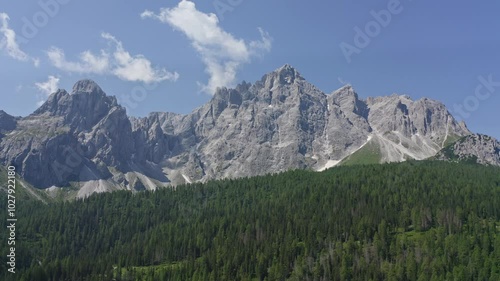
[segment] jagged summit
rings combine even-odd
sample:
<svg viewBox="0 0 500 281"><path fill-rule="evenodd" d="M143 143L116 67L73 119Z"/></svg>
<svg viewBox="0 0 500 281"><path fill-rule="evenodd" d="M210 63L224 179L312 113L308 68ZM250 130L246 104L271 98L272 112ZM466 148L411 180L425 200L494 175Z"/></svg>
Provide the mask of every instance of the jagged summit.
<svg viewBox="0 0 500 281"><path fill-rule="evenodd" d="M341 109L349 114L351 112L365 119L367 118L367 105L363 101L359 99L358 95L354 89L350 84L347 84L332 93L327 98L332 101L334 104L338 105ZM354 115L352 118L356 118Z"/></svg>
<svg viewBox="0 0 500 281"><path fill-rule="evenodd" d="M285 65L263 76L260 82L264 84L264 87L269 88L277 87L281 86L292 85L299 81L303 81L305 80L295 68L288 64Z"/></svg>
<svg viewBox="0 0 500 281"><path fill-rule="evenodd" d="M350 84L346 84L344 85L340 88L334 91L332 94L334 94L338 92L347 91L354 91L353 86Z"/></svg>
<svg viewBox="0 0 500 281"><path fill-rule="evenodd" d="M433 156L449 143L471 133L466 127L456 121L443 104L429 99L412 100L407 97L398 95L361 99L351 85L346 85L328 95L303 78L295 68L287 64L267 74L259 81L252 84L244 82L233 88L219 88L209 102L187 114L155 113L143 118L130 118L112 95L108 97L94 81L88 79L77 81L70 94L64 90L57 90L33 115L10 122L11 117L6 114L0 144L0 163L14 163L23 178L36 187L45 188L53 186L64 187L76 183L80 185L77 196L83 197L92 193L119 189L134 190L153 189L157 187L225 178L233 178L259 175L294 169L311 169L319 171L337 165L353 163L378 163L422 159ZM66 167L68 153L77 150L77 161Z"/></svg>
<svg viewBox="0 0 500 281"><path fill-rule="evenodd" d="M279 76L279 80L281 84L292 84L297 80L305 80L295 68L288 64L285 64L285 65L275 71L274 73L277 73Z"/></svg>
<svg viewBox="0 0 500 281"><path fill-rule="evenodd" d="M0 111L0 133L5 130L13 130L16 126L16 119L15 117L8 114L5 111L1 110Z"/></svg>
<svg viewBox="0 0 500 281"><path fill-rule="evenodd" d="M103 91L98 84L94 81L90 79L82 79L84 80L80 80L75 83L72 90L72 94L79 93L104 93Z"/></svg>
<svg viewBox="0 0 500 281"><path fill-rule="evenodd" d="M115 97L108 97L98 84L92 80L88 79L84 79L76 82L73 87L71 93L69 93L63 89L59 89L55 92L51 94L48 98L32 115L38 115L46 113L53 115L67 116L75 113L75 110L80 112L83 116L88 112L92 112L105 104L109 106L117 106L117 101Z"/></svg>
<svg viewBox="0 0 500 281"><path fill-rule="evenodd" d="M284 71L289 71L298 73L298 71L293 66L289 64L286 64L282 66L273 71L273 72L277 72L278 73Z"/></svg>
<svg viewBox="0 0 500 281"><path fill-rule="evenodd" d="M352 85L348 84L347 84L329 94L335 98L348 96L352 96L356 98L357 100L358 96L355 90Z"/></svg>
<svg viewBox="0 0 500 281"><path fill-rule="evenodd" d="M30 116L34 118L45 116L49 116L60 119L50 119L54 122L61 122L73 131L84 130L89 130L101 121L105 116L121 116L117 119L128 119L124 109L118 103L116 97L112 96L107 96L105 92L99 87L97 83L86 78L75 83L70 94L66 90L61 89L50 95L46 102L33 113ZM60 123L50 125L55 127L60 126Z"/></svg>

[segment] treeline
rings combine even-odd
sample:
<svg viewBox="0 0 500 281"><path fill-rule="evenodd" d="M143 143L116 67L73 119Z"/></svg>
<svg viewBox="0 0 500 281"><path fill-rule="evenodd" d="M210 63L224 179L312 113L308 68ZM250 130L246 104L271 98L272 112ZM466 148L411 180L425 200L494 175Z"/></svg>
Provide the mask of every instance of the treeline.
<svg viewBox="0 0 500 281"><path fill-rule="evenodd" d="M48 204L26 200L18 202L17 257L17 272L15 276L6 271L7 240L5 231L0 232L1 268L0 280L72 280L315 280L500 280L500 168L438 162L406 162L406 163L333 168L324 172L292 171L280 174L235 180L225 180L142 193L117 192L92 196L84 200ZM6 218L6 200L3 193L0 199L0 218Z"/></svg>

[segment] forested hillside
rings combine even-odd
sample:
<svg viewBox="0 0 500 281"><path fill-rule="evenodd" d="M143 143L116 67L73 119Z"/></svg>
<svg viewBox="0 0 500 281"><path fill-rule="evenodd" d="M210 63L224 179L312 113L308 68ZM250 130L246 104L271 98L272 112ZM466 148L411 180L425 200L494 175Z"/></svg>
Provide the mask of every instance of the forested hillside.
<svg viewBox="0 0 500 281"><path fill-rule="evenodd" d="M214 280L480 280L500 280L500 169L476 165L438 162L408 162L399 164L339 167L322 172L292 171L281 174L235 180L225 180L142 193L117 192L92 196L84 200L48 204L27 200L17 201L17 271L16 275L6 272L7 239L5 230L1 232L0 280ZM3 192L0 196L0 216L5 222L7 201Z"/></svg>

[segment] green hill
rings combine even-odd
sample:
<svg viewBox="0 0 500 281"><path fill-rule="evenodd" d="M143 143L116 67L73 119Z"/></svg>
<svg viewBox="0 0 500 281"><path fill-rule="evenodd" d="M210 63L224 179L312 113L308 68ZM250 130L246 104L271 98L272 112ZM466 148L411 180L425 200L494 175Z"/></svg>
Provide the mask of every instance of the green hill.
<svg viewBox="0 0 500 281"><path fill-rule="evenodd" d="M225 180L142 193L119 192L95 195L83 200L46 204L32 200L18 202L17 272L15 277L5 272L6 254L0 255L0 280L288 280L500 280L500 169L475 165L427 161L395 164L337 167L324 172L292 171L281 174L235 180ZM5 217L6 202L3 192L0 198L0 217ZM1 242L0 253L7 253L7 243ZM0 241L6 241L5 232L0 232Z"/></svg>

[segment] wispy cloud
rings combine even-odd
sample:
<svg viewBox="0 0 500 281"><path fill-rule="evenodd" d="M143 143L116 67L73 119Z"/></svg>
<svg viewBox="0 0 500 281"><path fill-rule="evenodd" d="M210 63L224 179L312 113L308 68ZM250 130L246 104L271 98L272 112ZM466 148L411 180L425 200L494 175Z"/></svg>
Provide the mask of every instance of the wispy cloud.
<svg viewBox="0 0 500 281"><path fill-rule="evenodd" d="M103 33L102 37L115 44L115 50L113 54L115 65L111 72L122 80L133 81L140 81L148 83L155 82L160 82L165 80L176 81L180 75L175 72L170 72L163 68L154 68L149 60L142 55L131 56L124 48L122 42L118 41L115 37L108 33Z"/></svg>
<svg viewBox="0 0 500 281"><path fill-rule="evenodd" d="M16 88L16 92L19 93L23 90L24 86L21 84L19 84Z"/></svg>
<svg viewBox="0 0 500 281"><path fill-rule="evenodd" d="M0 50L5 51L7 55L17 60L24 61L32 61L35 66L38 67L40 62L38 58L33 58L20 49L19 45L16 40L16 35L15 31L10 28L8 23L10 19L7 13L0 13L0 33L2 37L0 41Z"/></svg>
<svg viewBox="0 0 500 281"><path fill-rule="evenodd" d="M37 106L39 106L43 104L48 96L53 93L57 91L59 88L59 84L60 78L50 75L49 77L48 75L48 80L44 82L39 82L35 83L36 88L39 90L42 95L39 95L39 101L37 102Z"/></svg>
<svg viewBox="0 0 500 281"><path fill-rule="evenodd" d="M147 10L141 14L141 18L153 18L165 23L182 32L187 36L196 50L200 55L206 67L205 70L210 76L208 83L204 85L202 90L213 95L217 87L228 86L234 86L238 69L242 64L250 62L251 58L255 56L259 56L271 50L272 44L272 39L267 32L259 28L261 39L257 41L246 42L242 39L238 39L220 27L218 17L212 13L209 14L198 11L194 3L186 0L182 0L175 8L162 8L158 14Z"/></svg>
<svg viewBox="0 0 500 281"><path fill-rule="evenodd" d="M109 33L102 33L101 37L111 43L113 47L112 50L107 50L101 49L99 54L95 54L88 50L81 53L77 61L68 61L63 50L52 46L46 53L52 65L62 70L70 72L96 74L104 74L113 75L125 81L135 81L148 83L157 82L161 82L166 80L175 81L179 78L179 74L175 72L170 72L163 68L153 67L152 62L142 55L132 55L124 49L122 42L118 40Z"/></svg>
<svg viewBox="0 0 500 281"><path fill-rule="evenodd" d="M103 74L108 72L110 67L109 64L109 54L102 50L100 55L95 55L89 51L82 52L79 56L79 61L74 62L66 60L65 54L63 50L55 47L51 47L47 52L47 55L51 63L56 67L61 70L70 72L85 73Z"/></svg>

